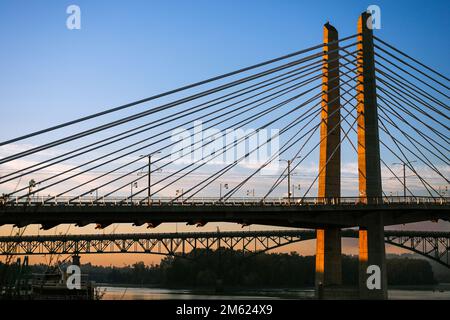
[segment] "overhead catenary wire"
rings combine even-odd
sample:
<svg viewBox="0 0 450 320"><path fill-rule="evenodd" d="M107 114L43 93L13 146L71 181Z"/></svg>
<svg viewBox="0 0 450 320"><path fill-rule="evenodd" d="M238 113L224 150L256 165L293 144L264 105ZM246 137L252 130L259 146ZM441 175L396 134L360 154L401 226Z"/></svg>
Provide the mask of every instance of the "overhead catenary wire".
<svg viewBox="0 0 450 320"><path fill-rule="evenodd" d="M295 69L274 77L265 80L242 89L208 101L190 108L163 118L155 120L112 136L78 148L60 155L50 158L25 168L22 168L2 177L4 179L16 173L31 169L54 160L76 153L76 154L53 163L46 166L45 167L46 168L50 166L78 156L111 144L149 130L191 114L202 111L205 109L225 102L267 86L277 82L275 81L268 83L271 80L273 80L289 74L291 75L278 80L280 81L301 73L297 72L292 74L295 71L303 70L305 66L302 67ZM29 171L23 175L32 173L45 168L41 167L32 171ZM76 152L100 144L102 145L78 153ZM317 61L307 65L308 66L322 62L321 58ZM113 140L109 142L101 144L102 142L119 137L122 136L121 138ZM149 128L147 127L156 123L156 125ZM224 98L233 96L224 100L219 100ZM263 86L257 87L261 84L266 84ZM209 105L207 104L212 102L216 103ZM196 110L200 107L206 106L206 107ZM5 183L3 179L0 183ZM244 90L254 88L247 91ZM240 92L241 94L235 95ZM12 179L18 178L17 176ZM127 133L134 132L131 134Z"/></svg>
<svg viewBox="0 0 450 320"><path fill-rule="evenodd" d="M400 98L387 90L386 90L381 86L377 86L377 89L382 92L376 95L382 98L382 101L386 101L391 103L395 105L399 110L424 126L437 136L436 137L441 139L444 143L448 143L448 140L444 134L439 131L434 127L425 122L416 115L409 110L405 108L402 104L397 101L397 99L407 105L411 107L408 102L403 99L398 99ZM446 148L433 138L429 140L432 141L440 145L441 147ZM415 111L414 107L413 108Z"/></svg>
<svg viewBox="0 0 450 320"><path fill-rule="evenodd" d="M3 179L0 183L4 183L17 178L37 171L43 168L46 168L52 165L58 164L64 161L86 153L99 148L122 140L128 138L132 136L155 128L170 122L181 118L199 111L202 111L223 102L228 101L228 98L226 100L204 107L200 110L196 110L188 112L188 114L180 115L175 114L176 117L171 119L162 119L155 121L153 121L149 124L152 124L158 121L157 125L135 132L126 136L103 144L94 148L92 148L86 151L83 151L71 156L52 163L43 167L24 173L8 179L12 174L12 173L2 177ZM208 114L198 117L190 121L200 120L205 117L234 106L237 104L245 101L274 89L280 87L300 78L302 77L298 77L291 80L259 93L241 100L222 108L213 111ZM154 136L140 140L139 142L127 145L126 148L130 148L130 147L146 141L151 138L156 137ZM37 165L33 165L26 168L16 171L26 170ZM183 125L187 124L187 122L184 123L173 128L173 129L181 127ZM63 154L65 155L70 154L75 152L79 149L73 151ZM84 165L94 162L93 160L90 161L83 164ZM148 125L146 124L137 128L143 127ZM277 83L275 81L269 84ZM209 101L206 103L216 100L216 99ZM134 130L134 129L126 131L127 132ZM121 134L113 136L114 137L121 135ZM268 84L265 85L258 88L264 87ZM47 162L49 160L42 162L41 163ZM196 107L188 109L191 110ZM119 150L115 150L114 153L118 151ZM279 79L280 81L283 79ZM94 144L88 145L90 146ZM121 151L122 149L118 149ZM55 157L54 159L59 157ZM298 75L299 73L295 74Z"/></svg>
<svg viewBox="0 0 450 320"><path fill-rule="evenodd" d="M277 72L299 64L303 62L303 58L302 59L277 67L237 80L219 86L172 102L129 116L89 129L49 143L44 144L2 159L0 159L0 164L4 163L29 155L81 138L89 135L98 132L126 123L152 114L166 110L187 102L192 101L211 94L222 91L231 87L254 80L255 79ZM311 56L317 57L322 56L321 52ZM352 46L353 45L348 45L348 47Z"/></svg>
<svg viewBox="0 0 450 320"><path fill-rule="evenodd" d="M177 170L171 174L159 180L151 185L152 186L156 185L180 173L190 167L198 163L202 164L196 167L196 169L205 164L205 160L203 156L202 158L197 160L182 168ZM205 144L207 145L202 145L190 151L189 154L191 154L209 144L213 142L213 140L211 140ZM163 168L168 165L175 162L184 156L180 156L180 157L173 159L167 163L166 163L158 168ZM135 196L147 190L148 190L148 186L147 188L141 190L136 193L134 193L122 201L126 201L127 199ZM120 186L106 194L105 197L125 187L127 184ZM238 140L241 141L246 139L253 135L255 131L253 131ZM145 177L141 175L141 177L134 179L132 183L136 182ZM184 173L176 179L179 180L187 175L186 173ZM244 126L252 121L247 120L245 124L240 124L240 127ZM151 196L155 194L161 190L152 193ZM191 144L191 147L196 144L197 143ZM155 161L161 161L161 158ZM217 155L221 154L225 151L223 151ZM226 146L232 145L231 143ZM164 157L169 157L169 155ZM170 183L173 184L173 181ZM313 99L317 97L313 97ZM147 174L151 174L151 172Z"/></svg>
<svg viewBox="0 0 450 320"><path fill-rule="evenodd" d="M203 181L206 184L200 188L193 193L188 197L183 200L183 202L187 201L193 197L220 177L237 165L240 161L247 157L252 153L258 150L259 146L247 154L226 167L218 171ZM288 139L281 149L280 153L278 154L282 154L293 146L305 136L310 132L315 130L320 124L317 125L310 129L303 135L297 138L295 137L298 135L315 119L311 118L306 125L305 125L291 137ZM297 118L299 121L292 122L286 129L286 131L290 130L297 125L306 118L301 119ZM261 169L271 162L276 155L275 155L265 162L259 169ZM219 199L220 202L229 192ZM274 138L272 137L266 141L270 141ZM237 185L242 185L242 182L239 184ZM187 191L189 191L194 188L192 188ZM176 201L177 199L172 200ZM206 181L210 179L210 181ZM312 115L318 114L317 113Z"/></svg>
<svg viewBox="0 0 450 320"><path fill-rule="evenodd" d="M83 166L89 164L106 157L114 154L118 151L121 151L127 149L131 146L134 146L142 142L148 141L150 139L165 134L165 132L161 132L155 135L126 146L95 159L89 161L85 163L59 173L51 177L38 182L38 183L42 183L54 178L70 172ZM258 105L261 105L267 102L275 99L281 96L286 92L295 90L298 87L305 83L303 80L300 84L297 84L276 92L256 101L261 101L266 98L271 98L268 100ZM130 155L145 148L158 143L165 140L167 138L162 138L159 140L140 147L132 151L128 152L109 161L106 161L100 165L98 165L94 168L100 167L101 165L109 163L114 160L117 160L125 156ZM220 118L222 115L209 119L204 122L207 123L213 120ZM183 127L182 126L191 122L191 120L177 126L174 129ZM242 115L242 108L238 108L233 111L241 111ZM27 188L23 188L14 192L14 193L22 191ZM165 147L173 146L176 143L172 143ZM250 105L254 103L254 101L244 106L245 107ZM315 77L305 81L307 82L315 79ZM92 170L93 168L84 171L79 174ZM193 126L189 128L189 130L193 128ZM249 107L247 111L251 110ZM224 122L223 120L218 123ZM135 162L134 160L129 163ZM229 119L235 116L227 118ZM204 117L200 117L200 119ZM139 159L135 160L138 161Z"/></svg>
<svg viewBox="0 0 450 320"><path fill-rule="evenodd" d="M399 90L399 86L402 86L402 91L403 95L406 95L427 108L428 109L443 117L447 119L447 120L450 119L445 113L433 106L428 103L420 98L415 94L408 89L404 84L400 83L397 81L389 79L389 76L382 72L381 71L380 76L377 76L377 80L379 80L384 84L388 83L393 87L394 87ZM384 77L386 78L382 78L382 76Z"/></svg>
<svg viewBox="0 0 450 320"><path fill-rule="evenodd" d="M381 67L384 70L382 70L376 66L375 71L387 77L391 80L409 88L427 99L440 106L446 109L446 110L450 110L449 106L437 98L413 83L404 77L400 75L396 72L381 63L376 62L377 66Z"/></svg>
<svg viewBox="0 0 450 320"><path fill-rule="evenodd" d="M450 181L436 168L421 150L416 145L412 140L414 140L414 142L418 143L416 140L411 137L397 126L390 116L385 112L383 108L379 108L379 110L385 115L379 115L381 120L383 120L389 123L390 124L400 132L409 142L426 160L425 162L422 158L420 158L422 162L432 170L439 175L448 183L450 183Z"/></svg>
<svg viewBox="0 0 450 320"><path fill-rule="evenodd" d="M381 127L384 132L386 132L391 139L394 143L394 144L402 155L403 159L401 158L394 152L392 150L389 146L380 139L380 143L390 151L412 171L419 179L431 197L435 198L430 190L431 188L440 197L442 197L428 182L421 177L415 169L414 167L408 159L403 150L399 146L400 143L404 148L404 145L399 141L395 138L393 136L386 127L383 121L381 120L378 122L381 124L380 129Z"/></svg>
<svg viewBox="0 0 450 320"><path fill-rule="evenodd" d="M446 163L450 162L450 159L436 147L430 137L425 134L410 123L400 114L396 110L390 106L386 102L382 96L376 96L380 101L379 108L392 115L404 123L413 130L425 140L426 140L428 144L434 148L440 155L436 154L435 152L431 150L425 145L409 135L405 132L411 138L423 148L442 161ZM442 145L436 143L448 152L450 152L450 150ZM441 156L447 159L445 161Z"/></svg>
<svg viewBox="0 0 450 320"><path fill-rule="evenodd" d="M218 178L230 170L243 160L248 157L252 154L257 151L263 146L271 141L278 136L288 131L305 119L304 117L298 117L293 121L289 125L285 127L278 133L273 136L269 137L263 144L259 144L258 146L230 164L211 175L198 184L194 186L183 192L183 197L187 193L192 192L195 188L200 187L196 191L182 201L184 202L188 200L208 186ZM298 130L293 136L288 139L285 145L295 138L295 136L299 134ZM181 196L181 195L170 201L172 202L177 201ZM204 184L203 187L199 185Z"/></svg>
<svg viewBox="0 0 450 320"><path fill-rule="evenodd" d="M392 86L381 80L380 81L385 87L378 85L377 87L380 91L392 98L392 99L401 101L408 106L422 114L432 121L445 129L449 130L447 126L441 122L435 117L430 116L429 114L420 109L417 105L410 101L405 97L403 96L402 92L397 89L393 88ZM435 128L430 130L447 143L450 140L447 135L442 133L437 129Z"/></svg>
<svg viewBox="0 0 450 320"><path fill-rule="evenodd" d="M380 55L375 52L375 62L378 58L384 61L413 78L427 87L445 97L446 97L448 100L449 96L440 90L426 82L422 79L420 78L408 71L398 65L394 63L390 60Z"/></svg>
<svg viewBox="0 0 450 320"><path fill-rule="evenodd" d="M294 165L294 167L290 170L295 170L301 163L307 159L318 146L320 146L321 142L325 139L339 127L343 119L346 119L351 112L346 111L348 112L347 113L344 117L343 116L337 124L330 129L326 135L327 136L321 137L321 138L318 143L315 144L313 148L310 149L302 158L298 163ZM263 198L264 199L265 199L284 181L286 169L285 169L274 183L266 194ZM343 109L347 110L344 108L347 103L340 105L338 109L334 110L328 117L329 117L335 113L339 110ZM356 93L354 97L355 99L356 97ZM299 150L298 155L300 152Z"/></svg>
<svg viewBox="0 0 450 320"><path fill-rule="evenodd" d="M382 158L380 158L380 161L390 172L404 187L414 198L416 198L415 196L401 179L394 173L390 167L386 165L386 164ZM349 142L353 149L356 153L357 154L359 153L357 148L352 141L347 135L346 137L348 142ZM358 134L356 129L349 123L347 119L343 119L349 126L353 131L354 133ZM350 104L350 100L345 99L343 96L342 99ZM344 110L348 112L351 112L347 110L345 106L343 106ZM360 146L364 149L364 146L358 143L358 146ZM383 189L382 191L384 196L386 196L386 195ZM356 117L352 115L353 118L356 119ZM364 174L360 173L361 174L365 177Z"/></svg>
<svg viewBox="0 0 450 320"><path fill-rule="evenodd" d="M275 121L273 120L269 122L241 138L228 144L218 153L213 154L215 158L223 154L232 147L236 146L238 144L253 135L257 133L257 131L279 120L280 118L279 116ZM174 174L179 173L192 166L199 163L201 164L194 169L190 171L190 173L198 169L205 164L204 157L201 158L203 159L199 159L188 165L176 171ZM318 94L309 99L300 106L306 105L312 101L319 98L320 94ZM151 185L152 186L156 185L166 180L172 176L168 176L158 181ZM145 191L149 188L143 189L132 195L133 196ZM184 172L182 175L177 181L188 174ZM310 112L316 106L312 106L306 113ZM150 194L153 195L164 189L160 189L157 191ZM196 151L196 149L189 151L190 154ZM204 147L206 145L200 145L197 149ZM295 108L290 111L295 111ZM175 183L172 180L171 184ZM211 141L206 144L212 143ZM136 181L140 178L133 180ZM119 188L115 189L118 190ZM125 199L126 200L129 198Z"/></svg>
<svg viewBox="0 0 450 320"><path fill-rule="evenodd" d="M0 184L9 181L10 179L6 180L5 179L16 173L29 169L74 153L78 151L89 147L94 146L107 140L122 136L121 138L110 141L91 149L79 152L73 155L34 170L21 174L21 176L32 173L36 171L78 156L122 140L170 122L181 118L199 111L201 111L245 94L267 86L277 82L275 81L268 83L267 82L283 76L287 77L279 79L279 81L289 78L295 75L298 75L306 71L312 70L312 68L305 69L303 72L295 72L315 64L323 62L320 59L319 61L311 63L272 78L262 81L258 83L232 93L227 94L221 97L213 99L183 111L172 115L163 119L156 120L120 133L90 144L65 153L61 155L48 159L36 164L21 169L2 177L4 181L0 181ZM130 134L129 133L145 127L157 123L157 125ZM256 96L256 95L247 98L235 103L241 102ZM252 88L263 83L266 85L254 88ZM242 93L241 91L243 91L250 88L252 89ZM233 96L224 100L220 98L225 98L231 96ZM206 104L214 102L211 106ZM260 92L258 95L268 91ZM237 95L233 95L239 92L241 93ZM199 110L196 110L200 107L203 107ZM173 120L170 118L176 116ZM12 179L19 177L18 175ZM290 76L285 76L292 73ZM279 87L277 86L271 89ZM186 112L188 114L182 114Z"/></svg>
<svg viewBox="0 0 450 320"><path fill-rule="evenodd" d="M375 36L373 36L375 40L381 43L400 54L416 63L430 71L435 74L448 81L450 81L450 79L442 74L438 72L434 69L424 64L418 60L414 58L402 51L392 45L381 39Z"/></svg>
<svg viewBox="0 0 450 320"><path fill-rule="evenodd" d="M96 178L99 178L108 174L114 171L127 166L128 165L135 162L139 161L141 159L138 159L131 161L126 164L108 172L108 173ZM149 144L145 146L141 147L126 154L125 155L133 154L133 153L138 151L144 148L152 145L157 143L158 141ZM171 146L177 143L178 142L174 142L164 147L157 150L158 151L160 151L167 147ZM227 119L223 119L219 122L224 122L229 119L235 117L233 116L234 117L230 117ZM117 158L104 162L106 163L113 162L111 161L118 159ZM160 141L164 141L165 139L166 138L162 138ZM71 178L80 174L84 172L80 173L69 178ZM259 104L261 105L268 101L265 101L265 102ZM140 169L144 168L146 166L142 166ZM271 98L269 101L274 99L276 98ZM213 119L210 119L205 122L207 122ZM95 168L100 166L101 165L97 165ZM90 170L85 170L87 171L91 170L89 169ZM37 189L36 192L38 191Z"/></svg>
<svg viewBox="0 0 450 320"><path fill-rule="evenodd" d="M393 171L390 166L389 167L381 157L380 161L389 171L411 195L415 198L417 198L416 197L406 184L396 175ZM357 130L351 126L347 119L343 119L352 129L356 134L358 134ZM351 141L347 135L347 139L350 143L355 151L358 153L358 151ZM357 107L351 103L350 100L343 98L345 102L350 104L353 108ZM348 112L349 112L344 105L343 106L344 110ZM350 114L355 120L357 119L354 115ZM382 190L383 194L386 196L384 192L384 190ZM347 75L343 75L347 77L349 76ZM360 146L362 145L357 144Z"/></svg>
<svg viewBox="0 0 450 320"><path fill-rule="evenodd" d="M223 198L229 199L232 196L246 183L264 167L269 163L267 161L265 164L256 170L248 177L238 185L227 193ZM287 169L284 169L277 180L274 183L269 191L264 198L264 199L285 179L279 180L283 176ZM311 138L313 133L317 130L320 125L320 123L306 140L304 144L299 148L293 158L294 159L299 155ZM334 115L335 113L343 108L346 110L345 106L348 102L340 105L338 109L329 114L328 117ZM349 79L349 81L343 83L349 86L348 82L356 79L348 76L348 72L344 73L340 72L340 75L345 74ZM302 160L306 159L319 144L320 146L320 141ZM350 89L343 92L343 94L347 94L353 88L351 86ZM329 103L336 101L339 97L332 99ZM327 136L337 128L337 125L336 125ZM342 118L346 121L348 114ZM354 70L353 69L349 69L349 72ZM297 166L295 166L294 169L295 170Z"/></svg>
<svg viewBox="0 0 450 320"><path fill-rule="evenodd" d="M46 187L38 189L38 190L33 191L33 193L36 193L44 189L49 187L50 186L46 186ZM77 175L81 174L82 173L78 173ZM91 180L87 181L90 182L91 182ZM123 167L125 166L122 166L119 168ZM139 160L138 158L136 161ZM74 177L72 176L73 177L68 177L70 178ZM98 177L99 178L102 176ZM59 196L61 195L56 195ZM67 180L66 178L65 180ZM54 185L53 183L52 185Z"/></svg>
<svg viewBox="0 0 450 320"><path fill-rule="evenodd" d="M15 142L58 129L101 116L147 102L166 96L189 89L229 77L248 71L290 58L315 50L323 47L324 43L317 45L272 59L247 67L243 68L227 73L204 80L162 93L117 107L108 109L91 115L80 118L38 131L5 141L0 142L0 146L1 146ZM356 34L339 39L330 43L337 43L346 41L354 38L358 35Z"/></svg>
<svg viewBox="0 0 450 320"><path fill-rule="evenodd" d="M139 192L132 195L129 197L134 196L146 190L147 189L148 189L148 187L146 188L139 191ZM155 183L156 184L160 182L161 182L161 180ZM136 181L140 179L140 178L137 179L133 181ZM307 103L303 103L302 106L306 104ZM155 194L159 191L152 193ZM309 103L309 101L306 102ZM310 111L312 109L311 107ZM319 96L321 95L320 93ZM315 98L314 96L313 98ZM179 171L181 171L180 169Z"/></svg>
<svg viewBox="0 0 450 320"><path fill-rule="evenodd" d="M385 132L389 136L396 146L398 150L402 153L402 155L406 160L407 158L403 151L398 144L400 144L410 152L412 153L410 149L408 148L402 143L395 138L393 136L388 130L384 124L382 120L379 120L380 126L379 126L381 130ZM411 171L417 176L423 185L430 195L430 196L434 198L433 194L431 192L428 188L428 187L437 193L436 190L423 179L414 168L411 163L408 162L408 166ZM399 159L399 160L404 162L405 160L402 159L380 138L380 144L381 144L389 150L393 155Z"/></svg>

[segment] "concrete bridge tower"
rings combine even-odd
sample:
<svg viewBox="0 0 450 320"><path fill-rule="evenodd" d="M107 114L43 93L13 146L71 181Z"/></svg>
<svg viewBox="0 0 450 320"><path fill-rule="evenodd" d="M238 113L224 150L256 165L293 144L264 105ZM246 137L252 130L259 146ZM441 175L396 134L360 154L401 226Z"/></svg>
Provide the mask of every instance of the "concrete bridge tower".
<svg viewBox="0 0 450 320"><path fill-rule="evenodd" d="M382 194L379 141L373 39L373 30L369 27L371 15L365 12L360 17L358 22L357 89L357 102L359 194L360 202L370 205L378 203L382 198ZM319 181L318 196L324 202L338 201L341 195L340 126L339 54L338 32L334 27L327 23L324 27L324 45L322 111L321 115L320 142ZM381 213L376 212L369 212L359 230L359 290L361 298L370 299L387 299L387 283L384 236L384 226ZM316 230L316 289L319 296L325 298L333 296L333 288L338 290L342 282L341 241L341 229L336 226L325 226ZM367 286L369 280L372 285Z"/></svg>
<svg viewBox="0 0 450 320"><path fill-rule="evenodd" d="M340 124L341 119L340 110L339 65L339 53L338 32L333 26L328 23L324 25L323 34L324 34L323 61L322 92L322 105L320 135L320 150L318 198L323 202L336 201L340 198L341 177L340 148L340 133L341 129ZM342 285L341 246L341 231L339 227L331 226L327 226L316 230L316 290L318 294L328 296L327 292L330 287Z"/></svg>
<svg viewBox="0 0 450 320"><path fill-rule="evenodd" d="M368 26L372 23L370 13L363 12L358 21L358 51L357 68L358 76L357 93L358 155L359 189L360 201L368 205L375 204L382 200L382 192L380 158L377 105L373 37L373 30ZM373 299L387 299L387 283L384 236L384 226L381 213L377 212L370 212L365 219L365 226L361 226L359 234L360 292L362 298ZM367 286L367 281L370 275L366 273L368 266L379 267L381 288L369 290Z"/></svg>

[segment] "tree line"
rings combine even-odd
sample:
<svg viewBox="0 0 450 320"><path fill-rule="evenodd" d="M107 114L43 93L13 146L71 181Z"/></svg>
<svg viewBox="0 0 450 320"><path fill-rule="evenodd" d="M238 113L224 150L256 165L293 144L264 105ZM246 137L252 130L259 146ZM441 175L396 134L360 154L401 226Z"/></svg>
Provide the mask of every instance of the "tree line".
<svg viewBox="0 0 450 320"><path fill-rule="evenodd" d="M107 267L85 264L81 266L82 273L88 274L90 279L99 283L145 285L155 285L167 287L210 287L220 285L231 287L314 287L315 265L315 256L302 256L295 252L287 253L263 253L255 255L223 248L213 251L198 249L189 253L184 257L176 257L166 256L159 264L145 265L143 261L122 267L111 266ZM431 285L436 283L431 264L426 260L395 256L387 259L388 284L393 285ZM356 285L358 281L358 256L343 255L342 262L343 285ZM42 273L47 269L47 265L29 265L29 273ZM0 275L5 272L6 265L0 263Z"/></svg>

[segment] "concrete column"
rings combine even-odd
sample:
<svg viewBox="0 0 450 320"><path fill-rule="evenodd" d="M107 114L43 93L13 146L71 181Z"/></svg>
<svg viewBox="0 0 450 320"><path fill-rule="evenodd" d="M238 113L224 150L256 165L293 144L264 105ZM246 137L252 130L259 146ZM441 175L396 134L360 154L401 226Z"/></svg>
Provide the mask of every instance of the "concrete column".
<svg viewBox="0 0 450 320"><path fill-rule="evenodd" d="M339 68L338 35L337 30L328 23L324 25L324 55L322 85L322 105L320 133L320 153L318 190L318 197L325 198L340 197L340 109Z"/></svg>
<svg viewBox="0 0 450 320"><path fill-rule="evenodd" d="M338 228L327 228L323 229L318 229L316 235L316 289L321 285L325 288L330 285L334 286L342 284L342 275L341 252L341 230Z"/></svg>
<svg viewBox="0 0 450 320"><path fill-rule="evenodd" d="M332 198L340 198L340 107L339 72L338 31L328 23L324 25L324 55L322 85L323 90L320 135L319 189L318 193L319 201L328 201ZM325 294L328 285L342 285L341 246L341 238L340 229L335 227L329 227L316 230L316 288L317 296L320 297L319 291Z"/></svg>
<svg viewBox="0 0 450 320"><path fill-rule="evenodd" d="M373 31L367 27L367 21L371 15L367 13L363 13L360 17L358 23L358 57L357 62L358 78L357 93L358 153L359 187L360 201L366 203L376 203L382 194L381 179L380 156L377 107L373 40Z"/></svg>
<svg viewBox="0 0 450 320"><path fill-rule="evenodd" d="M381 215L373 214L369 218L368 225L363 228L360 228L359 235L359 281L360 297L364 299L388 299L387 286L387 277L385 251L384 234L384 227ZM369 274L367 272L369 266L374 266L374 265L379 267L380 272L379 276L380 288L370 289L367 284L368 278L372 276L373 272Z"/></svg>
<svg viewBox="0 0 450 320"><path fill-rule="evenodd" d="M357 88L358 140L358 160L360 201L367 204L376 204L382 196L379 139L374 59L373 40L373 32L366 24L371 15L365 12L360 17L358 23L358 84ZM384 227L381 214L374 212L368 214L365 218L364 228L360 228L359 237L359 285L361 298L370 299L387 299L387 280L385 256ZM367 281L371 275L366 272L369 266L379 266L381 289L368 290Z"/></svg>

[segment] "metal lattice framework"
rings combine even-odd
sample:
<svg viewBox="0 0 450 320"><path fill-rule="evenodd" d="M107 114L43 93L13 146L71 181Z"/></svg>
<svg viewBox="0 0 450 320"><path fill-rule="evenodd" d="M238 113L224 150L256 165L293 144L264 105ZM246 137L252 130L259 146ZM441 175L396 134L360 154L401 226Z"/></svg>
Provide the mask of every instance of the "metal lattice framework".
<svg viewBox="0 0 450 320"><path fill-rule="evenodd" d="M450 259L449 255L450 247L450 233L444 232L420 232L398 231L394 233L387 231L385 234L385 242L395 246L407 249L422 255L450 268Z"/></svg>
<svg viewBox="0 0 450 320"><path fill-rule="evenodd" d="M267 251L297 242L315 239L317 233L313 230L278 230L280 231L210 232L178 233L147 233L125 234L81 235L22 236L0 237L0 255L43 255L48 254L63 255L122 253L141 253L178 256L184 256L189 252L196 249L215 250L219 248L227 248L244 252L259 253ZM415 252L450 268L450 232L393 231L385 231L385 238L386 243ZM341 236L353 238L358 238L358 230L344 230Z"/></svg>
<svg viewBox="0 0 450 320"><path fill-rule="evenodd" d="M73 254L127 253L144 253L179 256L184 256L192 250L197 249L214 250L218 248L225 248L247 252L261 252L304 240L313 239L316 234L312 231L301 232L293 230L286 231L266 231L244 232L206 232L184 233L148 233L126 234L96 235L41 236L4 237L0 237L0 254L5 255Z"/></svg>

